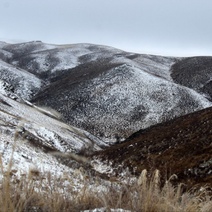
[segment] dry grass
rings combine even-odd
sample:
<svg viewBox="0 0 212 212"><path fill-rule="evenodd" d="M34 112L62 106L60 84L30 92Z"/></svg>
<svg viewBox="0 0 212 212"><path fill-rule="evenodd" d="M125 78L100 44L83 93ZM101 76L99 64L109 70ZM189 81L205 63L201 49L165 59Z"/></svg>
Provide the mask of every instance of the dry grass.
<svg viewBox="0 0 212 212"><path fill-rule="evenodd" d="M176 176L172 176L162 185L160 181L161 177L158 169L149 177L147 170L143 170L138 178L136 179L129 176L124 178L124 180L116 179L116 181L106 181L97 176L89 176L78 170L71 176L67 175L54 177L49 173L45 174L36 169L31 169L25 174L20 174L18 170L13 170L12 162L15 145L14 145L10 161L7 167L4 167L0 156L0 212L26 212L30 211L37 212L49 212L70 211L75 212L104 207L108 212L112 208L122 208L130 211L147 212L199 212L208 212L212 211L212 196L206 188L193 192L183 191L183 185L173 186L170 181ZM76 189L76 175L82 175L80 186ZM17 136L15 134L14 143L16 143Z"/></svg>
<svg viewBox="0 0 212 212"><path fill-rule="evenodd" d="M56 179L49 174L44 176L37 170L30 170L28 174L17 177L16 174L16 170L11 169L10 172L5 172L0 183L0 212L27 211L51 212L66 211L80 211L103 207L108 209L113 208L121 208L133 211L140 211L153 212L160 211L169 212L171 211L176 212L183 211L192 212L201 211L208 212L212 211L212 200L210 195L203 188L201 192L183 192L182 186L180 183L176 188L171 185L171 179L167 180L164 186L160 186L160 175L157 169L151 178L147 176L147 171L143 170L139 178L133 182L120 182L109 182L105 183L99 179L84 179L84 186L75 192L71 183L64 187L64 182L69 181L70 182L74 180L66 176ZM104 185L104 189L98 191L95 187L98 186L98 182ZM90 186L92 183L92 190Z"/></svg>
<svg viewBox="0 0 212 212"><path fill-rule="evenodd" d="M44 176L37 170L30 170L28 174L17 177L14 172L17 170L12 170L9 174L9 172L4 173L3 178L0 183L0 212L9 212L18 211L16 212L29 211L55 212L62 211L78 211L87 209L96 206L96 207L100 206L100 201L93 195L88 192L88 185L86 184L76 192L74 187L72 185L72 179L68 179L67 177L55 178L48 174ZM63 183L70 181L65 188ZM99 202L99 205L96 204Z"/></svg>

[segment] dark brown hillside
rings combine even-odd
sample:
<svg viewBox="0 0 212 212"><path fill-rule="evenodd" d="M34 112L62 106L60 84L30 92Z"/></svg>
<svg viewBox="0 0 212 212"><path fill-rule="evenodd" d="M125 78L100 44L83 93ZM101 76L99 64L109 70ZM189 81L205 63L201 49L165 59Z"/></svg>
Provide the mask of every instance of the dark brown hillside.
<svg viewBox="0 0 212 212"><path fill-rule="evenodd" d="M121 164L123 163L125 167L129 167L131 171L136 170L137 175L144 169L151 171L158 169L162 172L162 176L168 177L173 174L177 175L179 181L184 183L189 187L197 184L202 185L208 184L212 188L212 108L208 108L176 119L165 123L154 126L142 131L142 130L129 137L124 143L116 145L98 153L98 157L105 160L106 159L114 161L114 165Z"/></svg>

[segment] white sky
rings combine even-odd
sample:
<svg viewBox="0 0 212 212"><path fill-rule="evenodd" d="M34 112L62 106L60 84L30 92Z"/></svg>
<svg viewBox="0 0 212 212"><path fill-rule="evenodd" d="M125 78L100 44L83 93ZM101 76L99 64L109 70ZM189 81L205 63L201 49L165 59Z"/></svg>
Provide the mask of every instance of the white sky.
<svg viewBox="0 0 212 212"><path fill-rule="evenodd" d="M174 56L212 55L212 0L0 0L0 40L12 43L25 41L40 40L47 43L61 44L74 43L91 43L108 45L129 51Z"/></svg>

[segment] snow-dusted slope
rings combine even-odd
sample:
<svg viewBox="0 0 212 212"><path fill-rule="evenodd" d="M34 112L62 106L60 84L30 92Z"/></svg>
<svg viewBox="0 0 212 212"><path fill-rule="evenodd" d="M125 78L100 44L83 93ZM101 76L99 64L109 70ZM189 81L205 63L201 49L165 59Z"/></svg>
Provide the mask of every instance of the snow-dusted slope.
<svg viewBox="0 0 212 212"><path fill-rule="evenodd" d="M46 173L50 172L53 175L55 175L59 177L61 175L65 172L69 173L73 172L70 168L64 165L57 161L57 160L54 156L43 151L42 150L41 148L34 146L28 142L22 139L18 138L14 140L15 134L6 132L1 130L0 142L0 146L1 160L2 160L5 171L6 171L11 159L12 159L13 167L12 165L12 170L18 170L20 174L21 173L27 173L31 170L36 170L40 172Z"/></svg>
<svg viewBox="0 0 212 212"><path fill-rule="evenodd" d="M1 60L0 61L0 80L5 82L11 85L11 88L15 94L16 94L20 97L27 100L31 99L33 95L35 95L40 89L44 83L43 81L34 75L22 69L18 68L15 67Z"/></svg>
<svg viewBox="0 0 212 212"><path fill-rule="evenodd" d="M175 82L191 88L204 95L211 100L212 100L212 57L208 57L204 56L206 57L195 57L185 58L175 63L171 69L171 75L173 79Z"/></svg>
<svg viewBox="0 0 212 212"><path fill-rule="evenodd" d="M39 96L37 100L42 104L51 105L63 114L67 121L94 134L107 140L117 140L122 139L139 130L175 117L195 111L212 105L208 100L196 92L188 88L176 84L151 74L136 67L125 64L111 69L92 79L74 84L71 83L71 76L65 81L61 81L61 85L56 84L57 90L51 87Z"/></svg>
<svg viewBox="0 0 212 212"><path fill-rule="evenodd" d="M16 58L24 56L24 55L40 51L43 51L52 49L56 47L56 45L47 44L43 43L40 41L34 41L30 42L14 44L8 44L3 42L1 46L0 44L0 48L4 49L6 51L11 52L14 56L14 58Z"/></svg>
<svg viewBox="0 0 212 212"><path fill-rule="evenodd" d="M12 165L10 174L14 176L17 179L22 176L22 177L29 173L38 172L39 176L49 176L53 179L59 179L62 186L64 182L64 186L71 185L74 190L80 189L83 185L83 175L77 168L84 165L79 163L78 163L71 157L64 159L59 158L55 153L66 152L71 152L72 154L78 152L83 148L89 148L90 151L102 149L98 146L103 144L101 141L88 133L82 130L67 125L53 117L55 113L52 113L48 110L33 107L31 104L21 103L15 101L6 96L4 96L9 92L5 91L5 95L1 94L4 93L4 87L0 86L0 149L1 171L2 171L2 165L5 172L9 170L10 163L12 162ZM66 180L60 181L68 175L67 180ZM2 172L0 174L0 181L2 178Z"/></svg>
<svg viewBox="0 0 212 212"><path fill-rule="evenodd" d="M30 140L32 139L35 146L40 145L51 149L56 151L65 152L77 152L84 148L92 146L95 150L100 149L100 146L105 144L100 140L89 134L89 133L75 127L68 125L57 119L57 115L49 109L45 109L36 107L29 103L25 102L20 103L2 94L3 92L1 86L0 96L0 110L1 126L1 130L11 131L11 135L16 130L20 131L19 133L25 137Z"/></svg>
<svg viewBox="0 0 212 212"><path fill-rule="evenodd" d="M6 80L7 76L3 78L7 83L12 84L16 92L20 95L20 90L25 88L21 97L26 98L37 104L54 108L62 114L66 122L70 124L83 129L106 141L120 141L127 137L136 131L169 119L189 113L212 105L205 97L209 91L194 89L199 86L198 81L187 85L184 81L196 78L192 74L192 70L183 80L179 80L179 74L173 74L177 73L175 65L184 61L184 58L178 58L136 54L127 52L110 47L90 44L56 45L51 45L40 42L29 42L27 43L2 45L1 50L9 53L8 57L5 61L10 63L10 68L6 73L12 72L12 68L19 69L23 76L23 70L29 73L30 77L26 76L26 80L22 81L17 77L14 79L13 73L9 75L13 80L10 81ZM210 88L210 76L212 79L212 74L206 71L208 84L204 81ZM202 69L201 63L199 70ZM8 55L5 53L4 58Z"/></svg>
<svg viewBox="0 0 212 212"><path fill-rule="evenodd" d="M1 41L0 42L0 48L2 48L6 45L10 45L8 43Z"/></svg>
<svg viewBox="0 0 212 212"><path fill-rule="evenodd" d="M13 46L11 45L3 47L2 51L6 51L10 52L14 56L10 59L10 63L18 67L26 70L32 73L46 81L51 80L55 80L58 76L61 77L61 75L80 65L85 64L89 62L97 60L99 58L104 58L110 56L110 57L117 53L123 52L120 50L114 49L110 47L105 47L88 44L59 45L49 45L38 42L29 42L31 43L22 44Z"/></svg>

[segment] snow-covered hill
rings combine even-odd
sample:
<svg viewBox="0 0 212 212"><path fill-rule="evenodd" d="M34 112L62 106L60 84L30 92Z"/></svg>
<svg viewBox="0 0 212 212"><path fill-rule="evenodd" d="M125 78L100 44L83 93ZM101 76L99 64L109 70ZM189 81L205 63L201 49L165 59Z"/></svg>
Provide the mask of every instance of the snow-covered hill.
<svg viewBox="0 0 212 212"><path fill-rule="evenodd" d="M20 102L14 100L0 93L0 105L1 119L2 125L1 130L9 131L13 132L13 130L21 130L19 133L24 135L27 139L31 139L35 140L34 145L40 145L51 149L56 151L65 152L77 152L84 148L88 147L93 146L94 150L98 150L101 149L100 146L104 146L104 143L100 140L86 131L79 129L70 125L65 124L62 120L58 119L59 115L51 109L47 108L41 108L37 107L26 101ZM1 93L5 94L1 89ZM2 85L0 87L2 90Z"/></svg>
<svg viewBox="0 0 212 212"><path fill-rule="evenodd" d="M204 56L206 57L197 57L185 58L181 60L174 64L171 70L171 75L174 81L175 82L193 89L198 92L204 95L209 99L212 100L212 57L208 57Z"/></svg>
<svg viewBox="0 0 212 212"><path fill-rule="evenodd" d="M183 58L177 58L138 54L126 52L111 47L89 44L57 45L49 45L38 41L19 44L7 44L1 45L1 51L6 52L2 57L1 67L7 67L1 69L1 79L13 86L14 93L21 97L30 101L37 105L50 107L61 113L66 123L85 130L93 134L106 142L113 142L122 140L138 130L143 129L155 124L198 110L211 106L212 104L207 98L209 90L199 90L200 85L198 80L192 80L199 78L201 70L204 69L207 76L201 80L202 84L207 84L212 76L209 65L206 70L207 63L199 63L198 74L195 70L192 75L192 70L186 75L184 74L183 80L179 80L181 66L177 65L183 63L186 67L187 61ZM202 58L196 58L196 64ZM184 83L191 80L191 83ZM212 60L209 56L208 61Z"/></svg>
<svg viewBox="0 0 212 212"><path fill-rule="evenodd" d="M211 109L185 116L172 121L154 126L153 125L205 108L212 106L211 80L212 76L212 57L178 58L138 54L123 51L111 47L89 44L55 45L35 41L26 43L14 44L0 42L0 167L0 181L8 169L12 180L20 179L28 173L38 173L42 182L46 180L51 184L52 180L59 182L61 190L57 190L65 195L70 195L67 185L71 186L71 190L75 193L81 189L84 197L86 183L90 189L85 192L95 190L99 196L100 190L106 191L118 178L112 179L118 173L122 182L117 184L117 189L125 180L126 175L130 176L127 170L137 168L138 174L149 165L149 169L162 167L162 172L167 163L172 163L172 170L182 177L186 173L186 183L195 178L204 183L211 179L210 167L211 163L210 146L210 120ZM192 161L195 153L198 157L194 164ZM141 149L137 148L138 142L132 139L138 138ZM124 143L116 145L127 137L129 137ZM155 153L161 158L155 162ZM116 170L111 165L118 165ZM176 157L180 162L176 164ZM127 169L123 171L123 164ZM136 179L132 177L128 182ZM203 170L206 177L202 176ZM12 169L9 168L12 161Z"/></svg>
<svg viewBox="0 0 212 212"><path fill-rule="evenodd" d="M53 105L55 109L62 113L67 121L100 137L107 139L122 139L139 130L166 120L210 106L212 104L198 93L188 88L176 84L150 74L135 67L124 64L111 69L104 73L90 80L72 84L72 74L60 82L52 85L37 97L36 101L47 106Z"/></svg>
<svg viewBox="0 0 212 212"><path fill-rule="evenodd" d="M4 82L8 83L11 87L12 91L20 97L26 100L30 100L34 94L35 95L39 91L44 83L43 80L40 79L31 73L17 67L15 67L5 62L0 60L0 79Z"/></svg>
<svg viewBox="0 0 212 212"><path fill-rule="evenodd" d="M0 81L0 149L1 159L5 167L8 165L14 150L13 159L13 169L17 168L21 171L27 171L31 168L35 168L41 171L50 172L54 174L57 172L62 174L64 170L68 172L68 168L51 155L51 152L73 153L77 153L85 149L91 153L92 151L99 150L106 145L102 141L84 130L65 124L61 119L58 113L49 108L41 108L37 107L13 93L7 83Z"/></svg>

